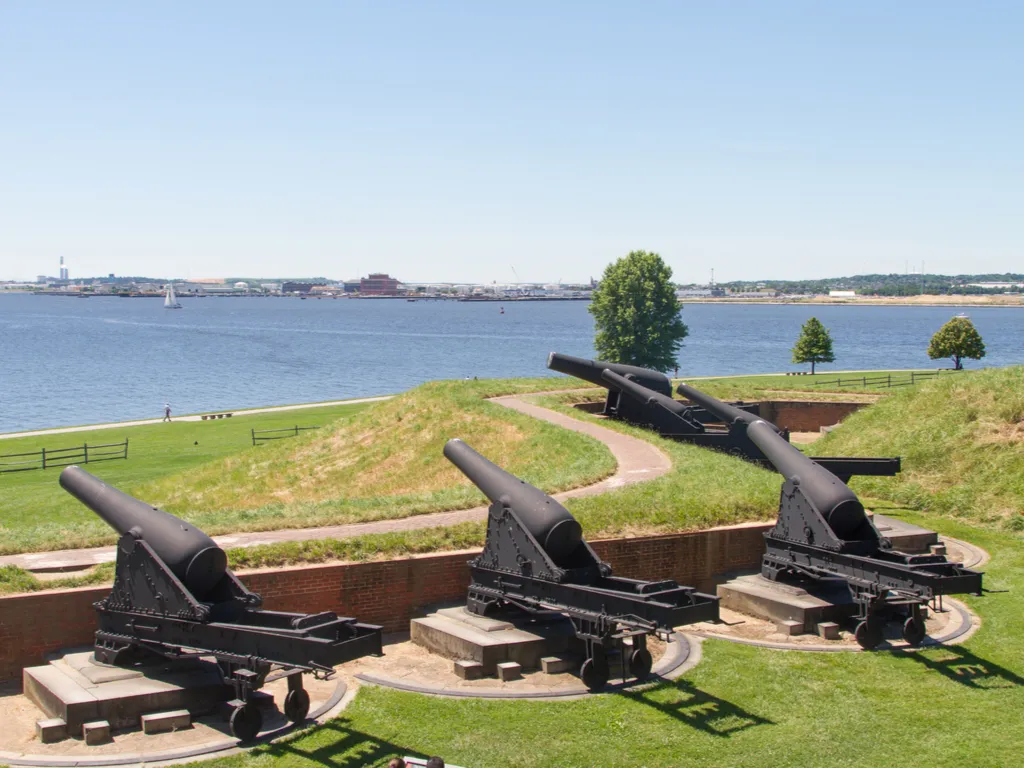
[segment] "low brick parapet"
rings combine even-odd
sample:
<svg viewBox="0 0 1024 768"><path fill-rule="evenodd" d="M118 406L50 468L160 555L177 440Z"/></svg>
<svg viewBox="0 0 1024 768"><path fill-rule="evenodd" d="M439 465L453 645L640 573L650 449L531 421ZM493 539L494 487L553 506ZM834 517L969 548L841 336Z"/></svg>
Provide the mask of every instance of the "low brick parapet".
<svg viewBox="0 0 1024 768"><path fill-rule="evenodd" d="M242 572L238 576L248 588L262 595L266 609L306 613L328 611L384 626L386 632L406 631L410 621L429 605L463 599L470 579L467 561L479 553L476 549L456 552L417 555L393 560L355 563L317 564ZM617 576L650 580L671 579L710 592L716 576L733 571L758 568L764 549L762 534L774 523L751 523L691 532L594 541L590 543L601 558L611 564ZM44 663L46 655L65 648L91 645L96 625L93 603L109 594L109 585L4 596L0 597L0 680L18 680L24 667Z"/></svg>

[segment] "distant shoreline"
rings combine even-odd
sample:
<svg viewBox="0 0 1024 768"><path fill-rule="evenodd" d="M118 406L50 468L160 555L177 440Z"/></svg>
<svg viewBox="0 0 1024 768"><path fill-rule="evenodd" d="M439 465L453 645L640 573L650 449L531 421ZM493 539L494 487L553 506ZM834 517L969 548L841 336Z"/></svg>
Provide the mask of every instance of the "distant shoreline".
<svg viewBox="0 0 1024 768"><path fill-rule="evenodd" d="M970 307L1024 308L1024 297L1005 297L1009 300L996 301L986 300L991 297L943 297L926 295L922 297L902 297L891 299L880 297L869 297L853 299L830 299L826 297L802 299L752 299L730 298L705 298L697 297L680 299L680 304L765 305L861 306L949 307Z"/></svg>

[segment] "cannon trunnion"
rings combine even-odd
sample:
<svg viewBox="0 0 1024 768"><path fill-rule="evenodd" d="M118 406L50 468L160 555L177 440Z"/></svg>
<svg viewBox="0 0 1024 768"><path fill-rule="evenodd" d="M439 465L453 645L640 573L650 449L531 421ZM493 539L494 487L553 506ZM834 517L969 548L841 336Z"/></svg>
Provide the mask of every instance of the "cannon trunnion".
<svg viewBox="0 0 1024 768"><path fill-rule="evenodd" d="M847 584L859 608L855 637L863 648L873 648L881 642L884 616L895 613L904 619L903 637L914 646L924 640L925 630L921 609L929 600L944 595L982 592L982 574L947 560L942 555L914 555L893 551L890 541L882 536L867 515L855 493L839 478L791 445L765 422L757 421L749 425L747 435L785 479L780 495L779 514L775 527L765 534L766 553L762 562L762 576L771 580L786 578L841 581Z"/></svg>
<svg viewBox="0 0 1024 768"><path fill-rule="evenodd" d="M669 581L649 582L612 576L611 566L601 561L580 534L579 524L566 509L548 495L494 465L460 440L449 440L443 452L492 502L488 513L486 542L482 554L469 562L471 573L467 609L481 616L512 607L532 613L562 612L571 620L577 636L586 644L586 658L579 673L590 690L603 689L609 678L608 650L622 650L623 677L645 678L650 672L652 661L645 639L651 634L667 637L675 626L718 619L718 598ZM570 537L558 536L553 549L551 534L560 528L577 532ZM627 654L625 641L632 642Z"/></svg>
<svg viewBox="0 0 1024 768"><path fill-rule="evenodd" d="M251 697L271 677L287 676L289 691L285 699L284 714L294 722L305 720L311 702L302 684L302 673L310 673L322 679L331 679L336 665L365 655L382 653L382 628L331 613L305 614L261 610L262 597L246 589L227 566L226 554L203 532L176 517L125 494L74 465L61 471L60 484L122 534L117 547L115 581L110 595L95 603L99 626L95 638L95 660L129 667L152 657L214 656L225 683L234 689L230 722L233 734L245 742L254 738L262 727L262 717Z"/></svg>

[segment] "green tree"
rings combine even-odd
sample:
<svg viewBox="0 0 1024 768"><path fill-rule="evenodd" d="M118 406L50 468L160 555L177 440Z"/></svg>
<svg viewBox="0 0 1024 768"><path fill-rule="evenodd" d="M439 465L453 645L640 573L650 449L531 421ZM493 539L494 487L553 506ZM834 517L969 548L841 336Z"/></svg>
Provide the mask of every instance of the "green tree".
<svg viewBox="0 0 1024 768"><path fill-rule="evenodd" d="M671 279L672 271L657 254L644 251L634 251L606 267L599 287L595 289L589 310L594 317L596 330L595 347L600 358L612 362L641 366L664 372L677 366L676 355L689 331L679 316L680 308Z"/></svg>
<svg viewBox="0 0 1024 768"><path fill-rule="evenodd" d="M963 370L962 360L966 358L978 360L985 356L986 352L984 344L980 335L970 319L964 316L953 318L944 325L933 335L927 350L930 359L952 358L956 370Z"/></svg>
<svg viewBox="0 0 1024 768"><path fill-rule="evenodd" d="M811 317L802 327L801 334L792 351L792 363L811 363L813 375L817 363L834 361L832 339L828 331L816 317Z"/></svg>

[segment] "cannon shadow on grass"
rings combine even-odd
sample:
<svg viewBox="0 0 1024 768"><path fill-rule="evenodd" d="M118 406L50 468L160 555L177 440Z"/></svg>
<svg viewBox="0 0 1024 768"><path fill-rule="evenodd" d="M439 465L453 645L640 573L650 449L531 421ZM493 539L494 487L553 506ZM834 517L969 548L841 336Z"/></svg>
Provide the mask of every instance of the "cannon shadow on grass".
<svg viewBox="0 0 1024 768"><path fill-rule="evenodd" d="M893 651L895 658L912 660L928 668L961 685L982 690L1010 688L1024 686L1024 678L1012 671L978 656L962 646L951 645L925 651Z"/></svg>
<svg viewBox="0 0 1024 768"><path fill-rule="evenodd" d="M291 756L332 768L355 768L359 766L386 765L390 758L420 754L417 750L395 744L350 728L347 720L339 718L311 728L292 738L258 748L253 754L267 755L276 759ZM307 749L302 746L307 739L314 741L317 745Z"/></svg>
<svg viewBox="0 0 1024 768"><path fill-rule="evenodd" d="M745 710L737 705L701 690L688 681L664 682L643 691L626 691L619 694L627 699L653 708L687 725L713 736L727 738L738 732L761 725L775 725L773 721ZM661 701L654 697L658 694L676 694L675 701Z"/></svg>

